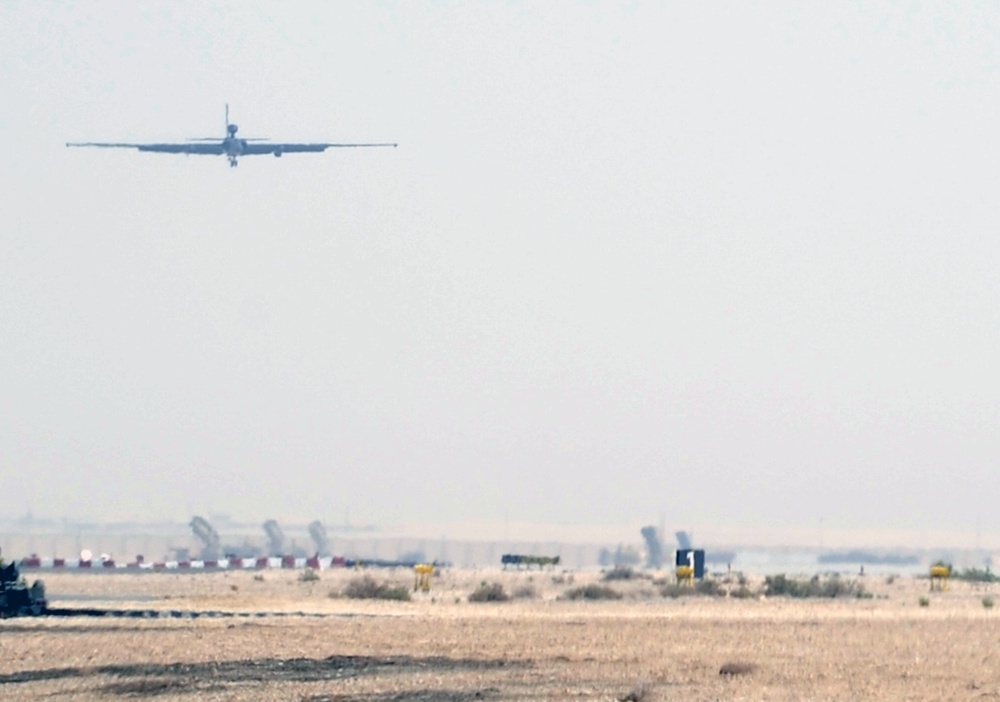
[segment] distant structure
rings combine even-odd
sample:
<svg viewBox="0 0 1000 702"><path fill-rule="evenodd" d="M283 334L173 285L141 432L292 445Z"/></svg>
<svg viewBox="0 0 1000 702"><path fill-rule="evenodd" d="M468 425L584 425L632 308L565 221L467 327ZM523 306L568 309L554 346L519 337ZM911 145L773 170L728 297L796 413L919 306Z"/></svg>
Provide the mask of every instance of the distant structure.
<svg viewBox="0 0 1000 702"><path fill-rule="evenodd" d="M678 549L675 553L675 565L677 578L679 583L685 580L689 585L692 579L699 580L704 579L705 571L705 551L700 549Z"/></svg>
<svg viewBox="0 0 1000 702"><path fill-rule="evenodd" d="M264 522L263 527L268 540L267 555L272 556L280 556L285 555L285 534L275 519L270 519Z"/></svg>
<svg viewBox="0 0 1000 702"><path fill-rule="evenodd" d="M892 553L877 553L870 551L856 549L845 551L829 552L817 556L817 562L821 564L830 564L851 563L875 565L889 565L896 566L915 565L919 563L919 559L916 555Z"/></svg>
<svg viewBox="0 0 1000 702"><path fill-rule="evenodd" d="M719 564L730 564L736 559L737 555L735 551L729 550L713 549L705 551L703 549L705 562ZM692 533L686 531L676 531L675 536L679 549L685 551L694 549Z"/></svg>
<svg viewBox="0 0 1000 702"><path fill-rule="evenodd" d="M640 532L646 543L646 552L647 567L653 569L658 569L662 567L663 563L663 551L661 542L656 527L652 526L647 526L642 528Z"/></svg>
<svg viewBox="0 0 1000 702"><path fill-rule="evenodd" d="M688 550L693 548L691 536L690 536L689 532L683 531L676 531L675 535L679 548L683 550Z"/></svg>
<svg viewBox="0 0 1000 702"><path fill-rule="evenodd" d="M620 544L614 551L607 548L600 549L598 556L598 563L602 566L638 566L642 561L642 557L637 548Z"/></svg>
<svg viewBox="0 0 1000 702"><path fill-rule="evenodd" d="M197 539L202 542L202 558L205 560L214 560L219 558L222 552L220 536L213 526L204 518L200 516L195 516L191 521L189 525Z"/></svg>
<svg viewBox="0 0 1000 702"><path fill-rule="evenodd" d="M321 521L317 520L308 525L308 530L315 547L315 555L319 557L330 555L329 553L330 545L326 530Z"/></svg>
<svg viewBox="0 0 1000 702"><path fill-rule="evenodd" d="M522 565L530 569L532 565L536 565L541 569L547 566L554 567L560 564L560 556L541 556L518 554L503 554L501 558L501 564L505 570L508 565L513 565L520 569Z"/></svg>

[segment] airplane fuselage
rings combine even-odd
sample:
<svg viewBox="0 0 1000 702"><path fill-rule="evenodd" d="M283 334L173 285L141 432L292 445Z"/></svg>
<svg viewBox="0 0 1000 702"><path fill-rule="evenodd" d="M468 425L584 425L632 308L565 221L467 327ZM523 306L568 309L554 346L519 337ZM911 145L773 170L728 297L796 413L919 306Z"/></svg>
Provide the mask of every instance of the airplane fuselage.
<svg viewBox="0 0 1000 702"><path fill-rule="evenodd" d="M223 150L229 161L230 166L234 167L238 165L237 158L245 153L247 144L246 140L241 139L236 136L238 129L237 124L227 124L226 129L227 135L222 143ZM228 117L228 105L227 107L227 119Z"/></svg>
<svg viewBox="0 0 1000 702"><path fill-rule="evenodd" d="M230 166L234 166L238 165L238 157L244 154L247 145L246 141L232 136L227 136L222 143L223 151L229 160Z"/></svg>

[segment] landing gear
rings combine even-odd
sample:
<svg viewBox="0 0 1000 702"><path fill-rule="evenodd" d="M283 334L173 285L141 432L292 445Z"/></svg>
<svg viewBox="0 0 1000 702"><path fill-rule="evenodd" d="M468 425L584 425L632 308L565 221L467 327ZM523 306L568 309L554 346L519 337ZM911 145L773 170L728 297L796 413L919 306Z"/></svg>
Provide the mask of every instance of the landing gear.
<svg viewBox="0 0 1000 702"><path fill-rule="evenodd" d="M237 157L230 157L229 159L229 163L230 167L236 167L238 166L238 162L236 158Z"/></svg>

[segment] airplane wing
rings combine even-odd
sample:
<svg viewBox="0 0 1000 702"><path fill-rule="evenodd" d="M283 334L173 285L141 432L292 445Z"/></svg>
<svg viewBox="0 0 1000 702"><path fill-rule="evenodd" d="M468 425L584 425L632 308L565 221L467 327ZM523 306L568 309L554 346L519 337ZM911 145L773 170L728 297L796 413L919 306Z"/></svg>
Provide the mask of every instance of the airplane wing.
<svg viewBox="0 0 1000 702"><path fill-rule="evenodd" d="M130 148L134 148L140 151L182 154L211 155L219 155L225 153L221 143L210 144L192 143L185 143L171 144L167 143L159 144L106 143L86 142L69 142L66 147Z"/></svg>
<svg viewBox="0 0 1000 702"><path fill-rule="evenodd" d="M381 147L397 147L396 143L280 143L245 143L241 156L272 154L279 156L284 153L322 152L329 148Z"/></svg>

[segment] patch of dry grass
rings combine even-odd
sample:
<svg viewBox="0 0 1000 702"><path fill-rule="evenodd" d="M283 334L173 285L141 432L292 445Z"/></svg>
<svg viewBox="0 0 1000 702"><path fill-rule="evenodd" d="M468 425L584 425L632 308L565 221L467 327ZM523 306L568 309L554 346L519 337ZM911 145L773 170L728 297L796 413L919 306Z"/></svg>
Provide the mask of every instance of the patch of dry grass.
<svg viewBox="0 0 1000 702"><path fill-rule="evenodd" d="M328 587L342 592L359 574L356 570L323 570L323 589L299 582L297 571L269 571L264 581L254 581L254 573L129 575L69 574L45 578L58 606L73 606L74 600L58 602L59 595L86 595L88 607L104 598L115 607L211 608L234 611L302 611L326 613L326 618L280 617L181 620L89 619L0 620L0 638L12 655L0 657L0 699L154 699L158 702L189 702L194 696L255 702L266 700L496 700L627 700L682 699L694 702L733 698L761 700L815 699L928 700L965 698L971 690L994 691L996 675L988 652L1000 634L1000 619L981 604L991 584L955 582L947 592L934 594L934 607L920 609L917 598L926 594L926 579L871 580L879 599L835 598L823 599L702 597L641 599L635 595L650 582L623 580L614 583L623 600L584 602L560 599L568 583L493 570L446 571L434 581L431 595L418 594L412 602L325 597ZM470 606L465 597L483 581L500 583L507 592L531 586L538 597ZM411 572L368 572L375 582L404 582ZM573 573L576 586L603 585L600 572ZM941 646L942 627L963 631ZM751 577L747 587L756 590L764 579Z"/></svg>
<svg viewBox="0 0 1000 702"><path fill-rule="evenodd" d="M719 670L719 675L724 676L733 676L746 675L753 672L756 668L755 664L743 662L727 662L722 665Z"/></svg>

